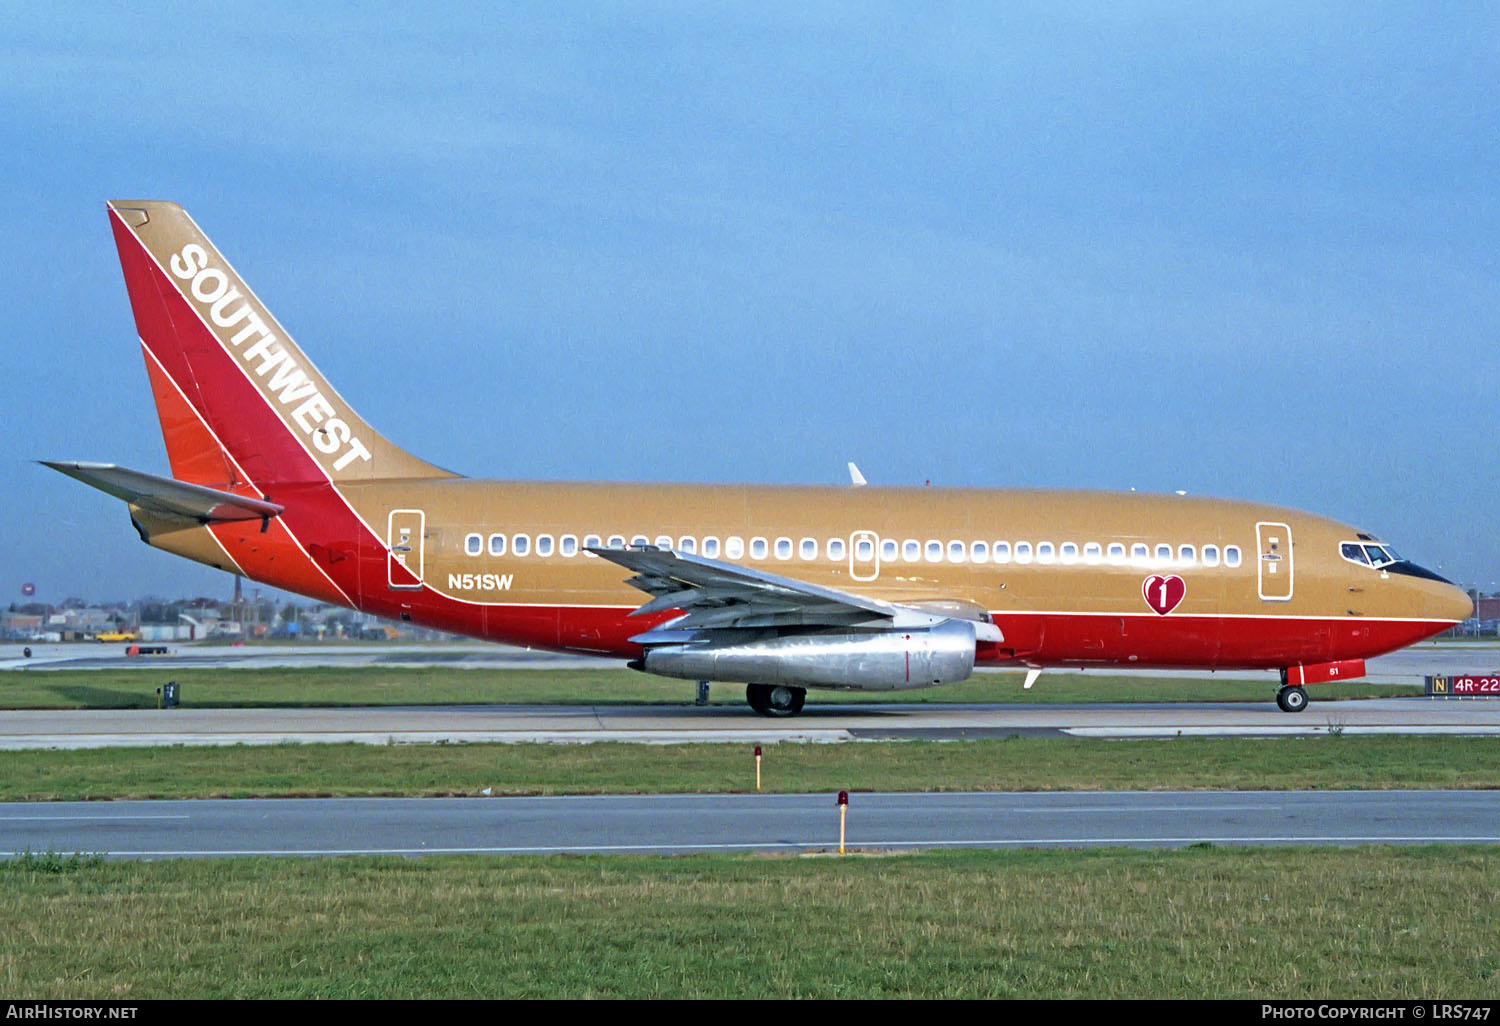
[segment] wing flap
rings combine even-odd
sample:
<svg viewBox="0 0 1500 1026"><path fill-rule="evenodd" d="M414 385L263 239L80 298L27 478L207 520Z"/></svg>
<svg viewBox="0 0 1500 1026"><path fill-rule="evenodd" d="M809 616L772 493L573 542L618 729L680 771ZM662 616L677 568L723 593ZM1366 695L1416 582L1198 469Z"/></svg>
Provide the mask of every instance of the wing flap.
<svg viewBox="0 0 1500 1026"><path fill-rule="evenodd" d="M631 640L644 644L661 643L655 636L667 630L680 640L681 632L732 629L929 627L953 616L947 610L931 611L828 588L739 565L653 546L622 548L591 547L587 550L636 574L626 582L653 597L630 615L641 616L678 609L685 615ZM1000 636L992 624L981 622L975 628L986 641Z"/></svg>

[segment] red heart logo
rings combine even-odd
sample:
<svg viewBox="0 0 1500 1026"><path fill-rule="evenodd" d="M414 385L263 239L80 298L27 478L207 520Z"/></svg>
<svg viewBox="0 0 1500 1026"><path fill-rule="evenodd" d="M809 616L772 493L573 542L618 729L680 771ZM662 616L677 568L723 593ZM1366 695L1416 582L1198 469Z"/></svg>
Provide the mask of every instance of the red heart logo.
<svg viewBox="0 0 1500 1026"><path fill-rule="evenodd" d="M1178 575L1152 575L1143 582L1142 593L1147 605L1159 615L1165 615L1173 611L1184 599L1186 590L1185 580Z"/></svg>

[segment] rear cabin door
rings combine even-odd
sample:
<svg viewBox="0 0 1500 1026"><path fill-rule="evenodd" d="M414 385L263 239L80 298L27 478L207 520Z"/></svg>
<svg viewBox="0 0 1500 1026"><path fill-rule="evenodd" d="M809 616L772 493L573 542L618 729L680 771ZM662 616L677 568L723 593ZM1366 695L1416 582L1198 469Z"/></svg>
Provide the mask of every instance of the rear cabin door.
<svg viewBox="0 0 1500 1026"><path fill-rule="evenodd" d="M387 542L389 553L387 564L388 587L392 590L413 590L422 588L424 568L424 537L425 515L422 510L403 509L391 511L388 518L388 531Z"/></svg>
<svg viewBox="0 0 1500 1026"><path fill-rule="evenodd" d="M1292 598L1294 589L1294 564L1291 528L1285 523L1261 522L1257 524L1259 597L1265 601L1287 601Z"/></svg>

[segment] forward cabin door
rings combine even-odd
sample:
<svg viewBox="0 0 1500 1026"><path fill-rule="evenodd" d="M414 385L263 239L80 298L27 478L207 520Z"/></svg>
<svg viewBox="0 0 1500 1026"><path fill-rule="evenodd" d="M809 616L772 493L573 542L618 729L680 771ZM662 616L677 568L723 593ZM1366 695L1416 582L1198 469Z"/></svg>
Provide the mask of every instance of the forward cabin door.
<svg viewBox="0 0 1500 1026"><path fill-rule="evenodd" d="M387 563L387 577L389 590L413 590L422 588L424 569L424 539L425 516L423 510L407 509L392 510L388 517L387 545L389 552Z"/></svg>
<svg viewBox="0 0 1500 1026"><path fill-rule="evenodd" d="M1257 524L1259 597L1265 601L1287 601L1292 598L1294 589L1294 564L1291 528L1285 523L1261 522Z"/></svg>

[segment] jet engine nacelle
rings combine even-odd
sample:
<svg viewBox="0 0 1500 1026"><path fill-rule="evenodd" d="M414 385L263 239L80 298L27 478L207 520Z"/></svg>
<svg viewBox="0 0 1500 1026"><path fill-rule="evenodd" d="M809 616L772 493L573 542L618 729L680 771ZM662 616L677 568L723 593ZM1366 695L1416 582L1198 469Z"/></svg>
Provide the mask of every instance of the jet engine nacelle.
<svg viewBox="0 0 1500 1026"><path fill-rule="evenodd" d="M642 659L630 664L651 673L693 680L775 684L808 687L896 690L926 687L965 680L973 673L976 649L975 624L966 620L948 619L923 629L854 630L774 636L756 632L703 632L698 641L650 646Z"/></svg>

